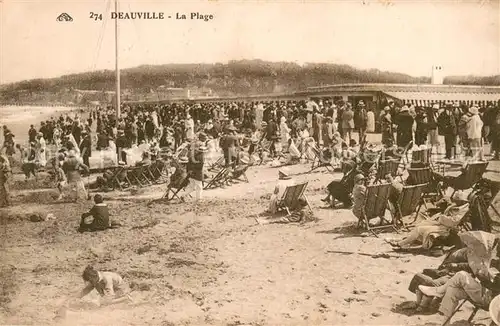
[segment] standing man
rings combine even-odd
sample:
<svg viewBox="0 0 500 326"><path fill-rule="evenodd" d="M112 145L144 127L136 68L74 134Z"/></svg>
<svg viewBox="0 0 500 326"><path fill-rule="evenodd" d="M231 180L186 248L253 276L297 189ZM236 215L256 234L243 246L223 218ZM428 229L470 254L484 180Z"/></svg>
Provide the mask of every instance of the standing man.
<svg viewBox="0 0 500 326"><path fill-rule="evenodd" d="M397 126L397 147L405 147L413 140L412 133L412 129L414 118L410 115L408 107L406 105L401 108L400 112L396 116L395 122Z"/></svg>
<svg viewBox="0 0 500 326"><path fill-rule="evenodd" d="M83 159L83 163L89 167L90 167L89 159L91 155L92 144L91 143L91 138L89 134L85 129L82 133L83 138L81 142L79 147L81 155Z"/></svg>
<svg viewBox="0 0 500 326"><path fill-rule="evenodd" d="M451 110L451 106L445 109L438 117L438 126L444 136L445 140L445 159L454 159L456 154L455 149L457 133L457 128L454 116Z"/></svg>
<svg viewBox="0 0 500 326"><path fill-rule="evenodd" d="M358 141L360 145L364 139L367 127L368 118L366 109L365 104L363 100L358 101L356 120L357 127L359 134L359 141Z"/></svg>
<svg viewBox="0 0 500 326"><path fill-rule="evenodd" d="M185 190L186 195L190 195L192 192L196 192L194 198L196 203L202 198L203 184L203 176L204 156L207 149L203 143L199 140L190 143L189 147L189 151L187 167L187 171L189 178L189 183ZM180 200L185 201L185 196L182 196Z"/></svg>

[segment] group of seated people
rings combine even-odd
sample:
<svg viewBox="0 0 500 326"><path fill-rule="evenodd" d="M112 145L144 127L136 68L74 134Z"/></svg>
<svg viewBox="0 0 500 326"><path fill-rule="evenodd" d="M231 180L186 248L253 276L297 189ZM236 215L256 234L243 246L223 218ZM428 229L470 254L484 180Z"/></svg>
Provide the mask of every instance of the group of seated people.
<svg viewBox="0 0 500 326"><path fill-rule="evenodd" d="M414 309L414 313L439 313L443 319L443 325L450 325L451 318L462 300L468 300L473 304L483 309L487 309L492 299L500 293L499 238L493 234L482 231L470 231L460 234L457 244L446 256L442 263L435 269L426 269L414 276L409 285L409 291L416 294L416 301L407 308Z"/></svg>

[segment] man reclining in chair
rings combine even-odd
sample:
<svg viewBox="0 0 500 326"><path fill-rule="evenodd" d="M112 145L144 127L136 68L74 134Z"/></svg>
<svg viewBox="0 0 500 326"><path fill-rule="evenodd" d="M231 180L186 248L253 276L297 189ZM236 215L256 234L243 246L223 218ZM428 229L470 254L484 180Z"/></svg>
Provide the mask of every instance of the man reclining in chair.
<svg viewBox="0 0 500 326"><path fill-rule="evenodd" d="M445 322L443 325L450 325L450 321L461 300L469 300L474 304L487 309L492 299L500 294L500 283L499 260L494 260L488 265L490 259L494 257L494 252L498 243L498 239L493 234L484 232L485 234L490 236L492 241L487 242L494 247L486 248L487 253L491 258L476 255L476 250L471 251L468 256L468 260L472 273L465 271L459 271L444 284L440 286L435 287L420 285L418 288L424 295L442 300L438 311L442 315Z"/></svg>
<svg viewBox="0 0 500 326"><path fill-rule="evenodd" d="M403 240L385 239L392 247L399 249L403 249L411 247L416 242L420 242L423 249L430 249L434 244L436 239L449 237L457 227L462 218L467 212L469 208L469 204L467 203L459 207L455 204L453 204L446 209L444 213L438 215L437 220L425 220L416 225L408 235Z"/></svg>

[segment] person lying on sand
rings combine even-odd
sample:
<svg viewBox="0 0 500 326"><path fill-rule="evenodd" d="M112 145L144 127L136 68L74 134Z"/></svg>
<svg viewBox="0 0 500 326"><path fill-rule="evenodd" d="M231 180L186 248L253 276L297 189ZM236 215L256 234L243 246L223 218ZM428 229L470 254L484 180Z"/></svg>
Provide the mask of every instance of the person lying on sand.
<svg viewBox="0 0 500 326"><path fill-rule="evenodd" d="M83 273L82 277L87 286L77 295L78 300L83 298L95 289L102 297L101 305L106 305L118 303L126 301L132 301L130 294L130 288L119 274L112 272L95 270L93 266L87 266Z"/></svg>
<svg viewBox="0 0 500 326"><path fill-rule="evenodd" d="M94 201L95 205L91 209L91 210L81 215L81 219L80 226L78 232L82 233L85 232L89 232L100 231L105 230L111 227L111 223L110 223L108 206L103 202L103 197L97 193L94 197Z"/></svg>

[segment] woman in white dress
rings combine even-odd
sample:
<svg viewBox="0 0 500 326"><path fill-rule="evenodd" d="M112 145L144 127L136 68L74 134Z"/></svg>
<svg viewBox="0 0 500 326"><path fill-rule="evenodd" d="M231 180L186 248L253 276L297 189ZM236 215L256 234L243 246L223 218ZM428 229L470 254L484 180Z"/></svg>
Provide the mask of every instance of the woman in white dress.
<svg viewBox="0 0 500 326"><path fill-rule="evenodd" d="M374 113L370 108L367 113L367 123L366 132L369 133L374 133L375 131L375 117Z"/></svg>
<svg viewBox="0 0 500 326"><path fill-rule="evenodd" d="M37 164L41 167L45 167L46 163L47 163L46 158L46 143L43 137L43 133L38 133L37 137L36 150L36 160Z"/></svg>
<svg viewBox="0 0 500 326"><path fill-rule="evenodd" d="M280 135L282 148L284 149L288 147L288 141L290 138L290 132L291 130L286 123L286 118L282 116L281 118L280 127Z"/></svg>

